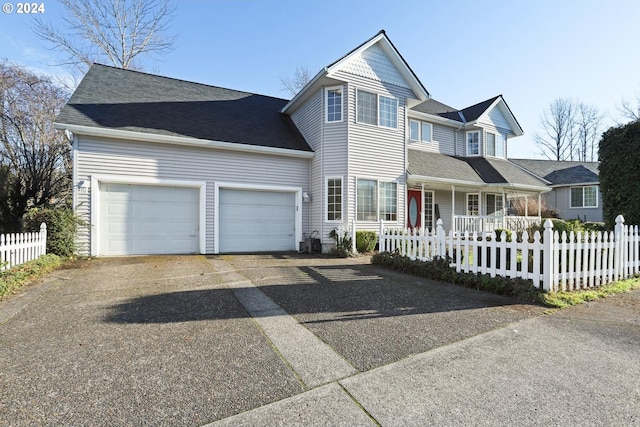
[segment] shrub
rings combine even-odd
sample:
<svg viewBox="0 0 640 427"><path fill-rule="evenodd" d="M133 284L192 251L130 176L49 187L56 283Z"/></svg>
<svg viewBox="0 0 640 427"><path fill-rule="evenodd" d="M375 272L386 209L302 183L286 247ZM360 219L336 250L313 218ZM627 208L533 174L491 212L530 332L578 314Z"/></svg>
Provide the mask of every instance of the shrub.
<svg viewBox="0 0 640 427"><path fill-rule="evenodd" d="M37 278L57 268L62 264L62 260L59 256L52 254L45 254L37 259L14 267L8 270L0 272L0 299L12 293L28 282Z"/></svg>
<svg viewBox="0 0 640 427"><path fill-rule="evenodd" d="M438 257L431 261L426 261L413 260L398 253L383 252L373 256L371 261L374 265L378 265L409 274L459 285L474 289L511 297L527 302L545 305L544 298L545 292L534 287L530 281L520 278L511 279L499 276L493 277L487 274L457 273L455 269L450 266L451 259Z"/></svg>
<svg viewBox="0 0 640 427"><path fill-rule="evenodd" d="M330 237L334 238L336 242L336 247L329 252L329 255L343 258L347 258L353 256L352 249L352 240L350 236L348 231L344 231L342 237L336 228L329 233Z"/></svg>
<svg viewBox="0 0 640 427"><path fill-rule="evenodd" d="M495 232L497 242L498 241L500 241L500 239L502 232L505 232L507 242L511 242L512 240L512 231L507 229L506 229L499 228L494 230Z"/></svg>
<svg viewBox="0 0 640 427"><path fill-rule="evenodd" d="M29 210L25 215L23 219L23 229L28 230L39 230L40 224L44 222L47 227L47 252L51 253L64 257L72 256L76 252L75 240L77 228L84 224L69 207L55 207L51 208L34 208Z"/></svg>
<svg viewBox="0 0 640 427"><path fill-rule="evenodd" d="M373 231L356 231L356 249L358 252L365 253L370 252L374 249L377 242L377 233Z"/></svg>

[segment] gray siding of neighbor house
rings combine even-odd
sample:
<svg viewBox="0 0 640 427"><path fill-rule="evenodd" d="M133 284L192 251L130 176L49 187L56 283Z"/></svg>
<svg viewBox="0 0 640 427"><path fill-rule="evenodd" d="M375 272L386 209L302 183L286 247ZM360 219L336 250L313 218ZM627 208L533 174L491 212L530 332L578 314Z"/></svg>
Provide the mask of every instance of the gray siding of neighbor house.
<svg viewBox="0 0 640 427"><path fill-rule="evenodd" d="M353 201L348 210L348 217L349 223L356 218L356 191L358 178L397 182L397 224L404 225L405 217L406 193L406 152L405 148L406 104L406 99L416 97L410 89L345 73L339 72L339 77L349 81L348 90L348 132L349 136L348 157L348 200ZM391 129L372 125L357 123L356 106L356 94L358 89L395 98L398 102L398 129ZM371 222L357 221L356 226L359 229L377 230L378 222Z"/></svg>
<svg viewBox="0 0 640 427"><path fill-rule="evenodd" d="M206 253L214 252L214 198L216 182L235 183L253 185L295 186L302 187L303 191L309 191L309 159L238 152L223 150L167 144L107 139L88 138L79 136L77 142L76 172L78 180L89 180L92 175L117 175L123 177L139 177L156 179L206 181ZM97 191L97 188L90 188L86 194L74 189L77 203L76 209L81 218L95 228L96 224L90 224L91 216L91 191ZM85 226L78 235L79 253L88 255L91 246L89 231ZM302 204L302 232L308 232L309 224L309 213L307 204Z"/></svg>
<svg viewBox="0 0 640 427"><path fill-rule="evenodd" d="M602 199L600 191L598 189L598 207L592 208L570 208L570 187L557 187L543 196L547 206L553 207L560 218L567 220L576 219L578 218L584 221L597 222L602 222L603 220Z"/></svg>

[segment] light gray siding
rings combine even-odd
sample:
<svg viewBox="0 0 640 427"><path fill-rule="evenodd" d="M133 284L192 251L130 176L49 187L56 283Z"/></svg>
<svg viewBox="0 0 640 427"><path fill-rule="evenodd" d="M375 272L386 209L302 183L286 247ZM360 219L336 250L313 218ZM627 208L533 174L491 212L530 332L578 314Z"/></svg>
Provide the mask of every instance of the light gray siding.
<svg viewBox="0 0 640 427"><path fill-rule="evenodd" d="M253 185L291 186L302 187L303 191L309 191L309 159L236 152L233 151L144 142L78 137L77 163L77 180L90 180L92 175L103 175L171 180L206 181L206 253L214 252L214 205L215 183L220 182ZM74 189L76 193L76 211L90 226L91 214L91 191L99 191L91 187L86 193ZM78 240L80 254L88 254L90 250L90 236L88 228L79 233ZM309 224L308 205L303 203L302 222L302 232L308 232Z"/></svg>
<svg viewBox="0 0 640 427"><path fill-rule="evenodd" d="M603 221L602 199L600 191L598 191L598 207L592 208L571 208L570 205L571 201L570 196L570 187L557 187L550 192L543 195L545 202L545 206L550 209L555 210L559 217L566 220L578 219L578 218L584 221L601 222Z"/></svg>
<svg viewBox="0 0 640 427"><path fill-rule="evenodd" d="M348 214L349 223L356 218L356 186L357 178L365 178L397 182L397 191L398 224L402 225L405 221L406 187L406 153L405 146L406 134L405 130L406 120L406 99L416 96L409 89L340 72L339 77L349 80L348 91L348 112L347 116L349 128L348 175L348 187L347 192L350 203ZM356 122L356 93L358 89L374 93L392 97L398 100L398 129L390 129ZM367 222L356 222L357 229L377 229L377 223Z"/></svg>
<svg viewBox="0 0 640 427"><path fill-rule="evenodd" d="M407 138L409 146L412 148L454 156L455 154L455 128L439 124L435 124L424 120L419 120L422 122L430 123L432 127L432 142L412 141L408 138L408 129L407 132Z"/></svg>

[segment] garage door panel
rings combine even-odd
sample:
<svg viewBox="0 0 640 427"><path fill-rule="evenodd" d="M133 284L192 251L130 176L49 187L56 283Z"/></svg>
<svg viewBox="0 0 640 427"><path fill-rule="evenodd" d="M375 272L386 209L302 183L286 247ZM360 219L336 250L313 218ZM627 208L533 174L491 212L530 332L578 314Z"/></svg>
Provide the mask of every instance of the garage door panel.
<svg viewBox="0 0 640 427"><path fill-rule="evenodd" d="M199 248L199 188L100 183L100 214L99 219L100 253L105 255L197 253Z"/></svg>
<svg viewBox="0 0 640 427"><path fill-rule="evenodd" d="M221 189L219 195L220 199L219 204L219 243L221 252L239 252L282 251L295 250L295 193L291 192L257 191L249 190Z"/></svg>

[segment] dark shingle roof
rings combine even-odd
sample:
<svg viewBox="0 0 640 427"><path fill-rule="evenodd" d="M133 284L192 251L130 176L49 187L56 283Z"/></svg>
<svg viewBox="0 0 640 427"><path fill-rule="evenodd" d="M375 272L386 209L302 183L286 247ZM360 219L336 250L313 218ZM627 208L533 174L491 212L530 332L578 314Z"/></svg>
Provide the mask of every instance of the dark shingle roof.
<svg viewBox="0 0 640 427"><path fill-rule="evenodd" d="M429 114L436 115L452 120L463 122L458 112L458 110L434 99L430 99L410 108L413 110Z"/></svg>
<svg viewBox="0 0 640 427"><path fill-rule="evenodd" d="M312 151L289 117L279 112L287 100L232 90L95 64L90 69L57 119L55 123L142 132L161 135L178 136L209 140L306 151Z"/></svg>
<svg viewBox="0 0 640 427"><path fill-rule="evenodd" d="M599 182L598 168L599 162L587 162L565 161L527 159L509 159L514 163L527 170L549 181L553 185L566 185L584 183L594 183Z"/></svg>
<svg viewBox="0 0 640 427"><path fill-rule="evenodd" d="M478 119L491 105L497 99L502 96L500 95L495 97L463 109L461 112L467 122L470 122Z"/></svg>
<svg viewBox="0 0 640 427"><path fill-rule="evenodd" d="M470 165L460 159L442 154L413 150L408 150L408 173L415 176L421 176L468 182L481 184L484 183Z"/></svg>
<svg viewBox="0 0 640 427"><path fill-rule="evenodd" d="M520 168L508 160L479 157L454 157L442 154L413 150L408 150L408 174L416 176L428 177L481 184L508 184L518 186L525 186L546 187L546 183Z"/></svg>

